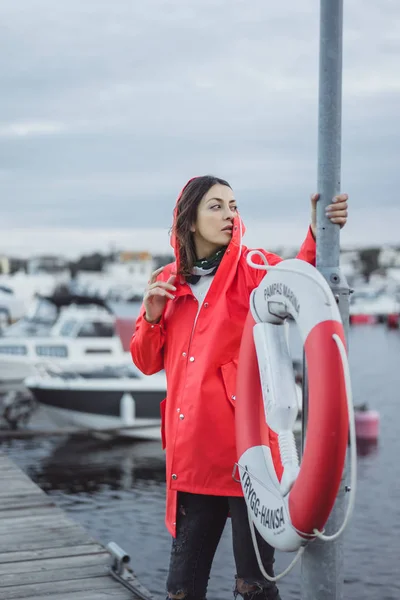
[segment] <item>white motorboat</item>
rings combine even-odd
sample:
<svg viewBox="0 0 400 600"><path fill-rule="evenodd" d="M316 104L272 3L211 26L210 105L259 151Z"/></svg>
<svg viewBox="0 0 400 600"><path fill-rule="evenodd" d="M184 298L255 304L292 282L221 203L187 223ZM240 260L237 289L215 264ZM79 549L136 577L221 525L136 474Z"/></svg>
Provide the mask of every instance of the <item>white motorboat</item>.
<svg viewBox="0 0 400 600"><path fill-rule="evenodd" d="M115 437L127 437L133 439L146 439L159 440L161 436L161 425L160 404L166 397L166 377L164 371L151 376L145 376L130 362L117 362L113 365L98 368L92 367L70 369L66 367L62 368L42 367L37 374L26 379L24 385L31 393L48 418L58 427L66 430L71 427L95 434L103 433ZM302 391L298 378L296 384L299 411L293 432L297 434L301 432Z"/></svg>
<svg viewBox="0 0 400 600"><path fill-rule="evenodd" d="M25 385L53 423L62 428L71 427L100 433L104 431L114 436L142 439L161 439L160 428L161 421L160 410L160 403L166 396L166 378L163 372L150 376L143 375L131 364L126 363L109 367L71 370L65 369L60 370L42 369L42 373L25 379Z"/></svg>
<svg viewBox="0 0 400 600"><path fill-rule="evenodd" d="M103 301L91 298L79 298L79 304L76 297L55 301L46 298L46 311L36 311L33 317L29 316L5 330L0 337L0 390L8 389L20 386L25 378L36 373L37 367L43 364L72 365L95 365L111 363L115 358L120 360L129 356L123 346L118 330L117 318L107 307Z"/></svg>
<svg viewBox="0 0 400 600"><path fill-rule="evenodd" d="M354 324L359 323L373 324L378 323L386 323L388 318L392 315L398 315L400 312L400 303L395 294L389 293L383 289L366 288L362 288L355 291L350 298L349 315L350 313L350 323Z"/></svg>

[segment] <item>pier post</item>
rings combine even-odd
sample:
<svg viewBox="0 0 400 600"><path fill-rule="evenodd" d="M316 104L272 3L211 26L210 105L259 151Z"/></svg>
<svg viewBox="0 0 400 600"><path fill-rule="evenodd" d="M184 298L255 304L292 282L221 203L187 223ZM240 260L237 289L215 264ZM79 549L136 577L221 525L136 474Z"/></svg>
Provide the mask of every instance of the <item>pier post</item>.
<svg viewBox="0 0 400 600"><path fill-rule="evenodd" d="M343 0L320 0L319 106L318 123L318 180L317 191L321 194L317 207L317 268L325 277L337 300L347 338L349 318L349 288L346 280L340 271L340 225L332 224L325 215L325 208L341 190L341 140L342 88L342 43L343 21ZM307 546L302 558L301 577L301 600L343 600L344 566L343 538L339 537L336 541L326 543L317 539ZM337 532L343 522L345 510L345 469L339 492L332 512L325 529L327 535ZM307 420L307 375L304 371L303 406L303 449Z"/></svg>

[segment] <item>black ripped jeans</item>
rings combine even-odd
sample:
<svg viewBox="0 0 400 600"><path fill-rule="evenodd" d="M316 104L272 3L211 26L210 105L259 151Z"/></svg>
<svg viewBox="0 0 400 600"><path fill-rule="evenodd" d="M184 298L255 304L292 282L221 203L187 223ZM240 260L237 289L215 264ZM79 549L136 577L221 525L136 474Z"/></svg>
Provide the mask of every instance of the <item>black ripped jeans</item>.
<svg viewBox="0 0 400 600"><path fill-rule="evenodd" d="M266 580L260 572L252 541L245 501L243 497L227 497L202 495L179 492L178 497L177 526L177 534L172 543L167 589L169 595L188 600L202 600L206 598L207 587L213 559L229 513L232 521L233 554L236 566L236 584L235 597L239 594L247 600L281 600L276 585ZM274 549L256 532L258 545L264 568L269 575L273 575ZM243 589L243 583L248 586L248 590Z"/></svg>

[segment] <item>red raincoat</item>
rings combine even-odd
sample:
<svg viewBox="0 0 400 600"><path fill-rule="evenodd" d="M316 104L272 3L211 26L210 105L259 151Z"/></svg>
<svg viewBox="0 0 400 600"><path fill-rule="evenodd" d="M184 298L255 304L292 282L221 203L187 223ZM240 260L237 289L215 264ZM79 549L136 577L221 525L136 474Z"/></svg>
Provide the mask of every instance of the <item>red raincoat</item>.
<svg viewBox="0 0 400 600"><path fill-rule="evenodd" d="M144 374L150 375L164 369L167 377L167 397L161 404L163 446L166 450L166 482L167 492L166 525L172 536L176 535L177 491L224 496L243 496L241 485L233 479L232 474L237 458L235 440L235 396L237 364L242 331L249 308L249 295L265 276L265 271L252 269L246 262L249 249L242 245L242 223L239 217L235 217L233 235L196 319L198 303L189 286L182 278L176 277L175 301L168 300L161 321L151 326L143 317L144 311L142 307L130 345L133 361ZM316 245L310 229L297 257L314 265ZM177 270L177 261L166 266L158 279L165 281ZM282 260L278 256L262 250L271 265ZM175 238L172 243L178 258Z"/></svg>

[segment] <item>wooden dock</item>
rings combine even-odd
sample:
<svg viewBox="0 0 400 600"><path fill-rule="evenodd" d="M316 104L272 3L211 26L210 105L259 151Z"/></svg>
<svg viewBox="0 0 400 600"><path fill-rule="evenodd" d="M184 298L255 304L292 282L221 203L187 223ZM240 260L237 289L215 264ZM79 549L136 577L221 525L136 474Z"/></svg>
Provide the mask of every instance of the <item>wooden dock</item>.
<svg viewBox="0 0 400 600"><path fill-rule="evenodd" d="M103 600L112 598L114 600L138 600L139 596L134 594L111 576L109 572L111 557L107 550L93 539L81 526L75 523L35 484L10 460L0 452L0 600Z"/></svg>

